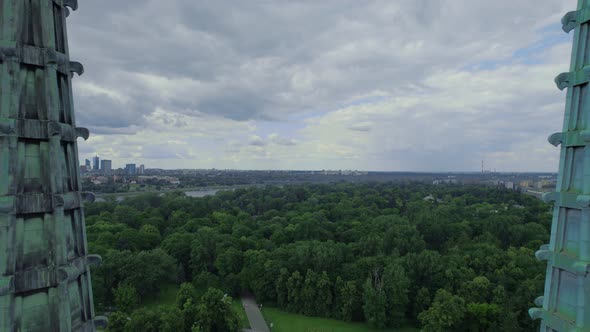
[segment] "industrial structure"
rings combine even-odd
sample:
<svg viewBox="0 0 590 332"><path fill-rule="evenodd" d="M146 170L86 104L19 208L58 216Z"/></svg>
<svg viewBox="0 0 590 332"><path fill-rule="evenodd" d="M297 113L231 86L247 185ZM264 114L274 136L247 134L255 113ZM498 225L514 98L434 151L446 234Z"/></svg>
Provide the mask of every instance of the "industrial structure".
<svg viewBox="0 0 590 332"><path fill-rule="evenodd" d="M92 194L81 192L78 165L77 137L88 138L88 129L76 128L71 85L73 73L83 74L82 64L69 60L66 26L66 17L77 8L77 0L0 0L0 331L16 331L49 332L56 331L95 331L97 327L105 325L107 319L94 317L93 302L89 265L100 264L100 256L88 255L82 201L94 199Z"/></svg>
<svg viewBox="0 0 590 332"><path fill-rule="evenodd" d="M563 131L549 136L549 142L556 146L561 146L559 173L555 192L545 194L543 197L546 202L554 201L554 207L550 243L541 247L535 254L538 259L547 262L544 296L538 297L534 303L539 307L528 310L532 319L541 319L541 332L558 331L563 332L590 331L590 249L590 68L590 0L579 0L577 10L567 13L562 20L563 29L567 34L574 29L574 41L571 61L570 72L558 75L555 80L558 88L567 92Z"/></svg>

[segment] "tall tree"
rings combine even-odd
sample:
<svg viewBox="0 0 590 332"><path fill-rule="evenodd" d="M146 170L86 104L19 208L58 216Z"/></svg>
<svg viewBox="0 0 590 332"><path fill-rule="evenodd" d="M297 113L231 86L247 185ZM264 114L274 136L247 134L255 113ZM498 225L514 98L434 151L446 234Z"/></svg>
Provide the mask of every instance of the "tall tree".
<svg viewBox="0 0 590 332"><path fill-rule="evenodd" d="M337 297L336 312L336 318L346 321L351 321L355 318L355 314L360 310L360 293L355 282L353 281L344 281L339 277L336 278L340 280L336 282L335 291Z"/></svg>
<svg viewBox="0 0 590 332"><path fill-rule="evenodd" d="M217 232L211 228L207 227L199 229L191 245L191 262L193 274L194 276L202 272L209 272L213 273L217 271L214 265L217 256L217 248L219 237Z"/></svg>
<svg viewBox="0 0 590 332"><path fill-rule="evenodd" d="M424 326L423 331L428 332L433 332L454 331L462 325L466 310L464 299L449 292L443 289L439 289L436 294L435 298L430 308L419 315L420 320Z"/></svg>
<svg viewBox="0 0 590 332"><path fill-rule="evenodd" d="M139 302L139 295L134 287L127 283L121 283L117 288L113 289L114 304L118 310L125 313L129 313L133 311L137 306Z"/></svg>
<svg viewBox="0 0 590 332"><path fill-rule="evenodd" d="M288 280L290 276L289 271L285 268L281 268L277 279L276 284L277 304L279 308L283 309L287 309L288 301L288 291L289 293L288 284Z"/></svg>
<svg viewBox="0 0 590 332"><path fill-rule="evenodd" d="M332 283L326 271L324 271L317 277L316 284L316 290L317 294L315 302L317 310L316 314L320 316L329 317L331 310L333 302L333 298Z"/></svg>
<svg viewBox="0 0 590 332"><path fill-rule="evenodd" d="M108 322L107 331L112 332L125 332L126 325L128 321L128 314L120 311L117 311L110 314Z"/></svg>
<svg viewBox="0 0 590 332"><path fill-rule="evenodd" d="M287 282L288 296L288 300L287 309L292 312L301 312L302 308L303 308L302 293L303 284L304 280L299 271L294 271L288 279Z"/></svg>
<svg viewBox="0 0 590 332"><path fill-rule="evenodd" d="M190 300L193 303L197 303L197 292L194 286L190 283L182 283L180 286L179 290L177 291L176 298L175 302L177 307L181 309L183 308L186 302Z"/></svg>
<svg viewBox="0 0 590 332"><path fill-rule="evenodd" d="M387 301L387 309L388 325L399 327L405 322L405 315L409 301L408 296L408 289L411 283L402 265L398 263L391 263L386 268L384 272L384 289Z"/></svg>
<svg viewBox="0 0 590 332"><path fill-rule="evenodd" d="M318 301L319 303L319 297L317 285L318 281L318 275L314 272L308 268L303 285L301 291L301 302L304 308L300 308L301 312L305 315L310 316L315 316L319 314Z"/></svg>
<svg viewBox="0 0 590 332"><path fill-rule="evenodd" d="M175 281L177 272L176 271L177 266L175 259L168 255L164 250L158 248L153 250L140 252L131 259L127 266L123 268L127 271L128 275L125 281L135 286L139 294L142 298L149 294L158 293L162 285Z"/></svg>
<svg viewBox="0 0 590 332"><path fill-rule="evenodd" d="M238 315L233 310L231 306L232 298L218 289L210 288L202 297L197 309L197 317L198 325L202 330L204 332L233 332L240 330Z"/></svg>
<svg viewBox="0 0 590 332"><path fill-rule="evenodd" d="M386 296L384 291L382 282L379 277L379 276L375 275L366 279L363 289L363 311L367 322L372 326L376 328L383 328L387 326Z"/></svg>

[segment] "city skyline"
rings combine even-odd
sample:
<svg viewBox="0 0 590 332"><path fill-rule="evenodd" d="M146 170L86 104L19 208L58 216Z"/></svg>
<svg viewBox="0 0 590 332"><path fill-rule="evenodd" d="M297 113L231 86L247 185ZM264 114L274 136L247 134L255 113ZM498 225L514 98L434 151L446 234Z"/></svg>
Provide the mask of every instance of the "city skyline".
<svg viewBox="0 0 590 332"><path fill-rule="evenodd" d="M208 4L177 0L164 3L131 1L122 4L111 0L87 4L89 9L71 18L72 54L89 68L75 88L79 124L89 127L92 135L79 153L89 158L95 151L123 163L136 162L160 168L301 169L351 169L385 171L477 171L483 158L500 171L557 171L559 150L545 144L548 135L561 129L555 119L563 117L565 95L550 82L558 73L567 71L572 37L559 31L561 15L575 6L575 1L507 1L483 2L463 1L376 1L369 4L351 1L287 4L266 3L252 6L229 0ZM143 22L159 22L147 28Z"/></svg>
<svg viewBox="0 0 590 332"><path fill-rule="evenodd" d="M179 170L183 169L192 170L213 170L211 169L222 170L251 171L337 171L351 171L374 172L387 172L434 173L456 173L458 174L479 173L552 173L557 174L557 170L536 171L536 170L526 171L528 170L522 171L502 170L486 164L484 169L483 164L482 164L480 169L472 170L458 170L454 171L442 170L428 170L424 171L402 170L388 170L366 169L328 168L284 168L280 169L274 168L234 168L212 167L207 168L203 167L158 167L154 166L149 168L155 169L172 170ZM104 161L108 161L112 170L125 170L126 166L130 164L130 162L118 161L114 165L119 165L113 167L113 158L107 159L103 159L98 153L94 153L90 159L80 158L80 167L87 166L92 164L91 159L98 157L100 164L99 170L103 169L102 164ZM137 168L144 167L144 169L148 169L145 165L138 162L131 162L137 166ZM88 170L95 170L92 165Z"/></svg>

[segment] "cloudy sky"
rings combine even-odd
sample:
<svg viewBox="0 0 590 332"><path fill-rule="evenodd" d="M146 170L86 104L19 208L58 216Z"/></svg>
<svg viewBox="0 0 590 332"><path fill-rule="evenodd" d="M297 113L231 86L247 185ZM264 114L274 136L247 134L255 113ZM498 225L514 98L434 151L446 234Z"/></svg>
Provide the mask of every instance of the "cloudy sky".
<svg viewBox="0 0 590 332"><path fill-rule="evenodd" d="M568 69L572 36L561 31L560 17L576 7L576 0L504 0L484 1L462 0L249 0L125 0L84 1L68 19L71 58L85 64L86 74L73 80L78 125L91 129L91 139L79 142L81 160L98 153L101 158L112 159L116 168L129 162L144 163L146 167L181 168L283 169L343 169L413 171L479 171L482 158L488 167L503 171L557 171L559 150L547 143L546 136L561 129L566 94L555 87L552 78Z"/></svg>

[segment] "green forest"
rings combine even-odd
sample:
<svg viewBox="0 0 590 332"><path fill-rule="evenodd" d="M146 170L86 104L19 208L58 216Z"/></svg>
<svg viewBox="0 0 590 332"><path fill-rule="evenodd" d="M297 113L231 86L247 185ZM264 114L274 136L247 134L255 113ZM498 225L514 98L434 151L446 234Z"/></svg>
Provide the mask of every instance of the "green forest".
<svg viewBox="0 0 590 332"><path fill-rule="evenodd" d="M140 195L118 202L114 199L85 205L87 232L90 253L102 255L102 266L91 271L96 313L109 315L109 331L238 331L243 326L231 302L244 292L252 293L258 302L280 311L349 322L364 322L376 330L413 326L425 331L535 331L539 326L527 314L535 298L543 294L545 265L535 259L534 251L549 240L552 207L535 198L510 190L472 186L435 186L417 183L347 183L271 186L223 191L209 197L191 198L180 192ZM145 304L172 284L179 288L170 304Z"/></svg>

